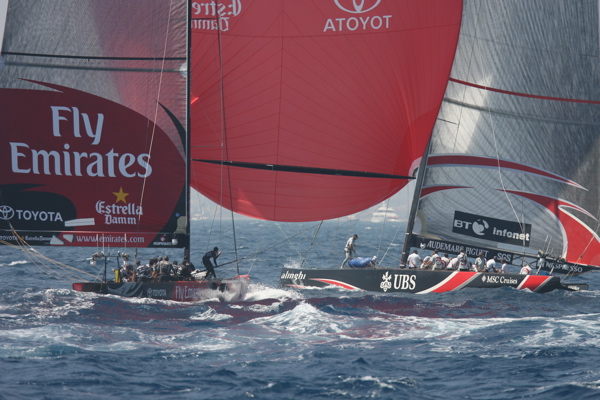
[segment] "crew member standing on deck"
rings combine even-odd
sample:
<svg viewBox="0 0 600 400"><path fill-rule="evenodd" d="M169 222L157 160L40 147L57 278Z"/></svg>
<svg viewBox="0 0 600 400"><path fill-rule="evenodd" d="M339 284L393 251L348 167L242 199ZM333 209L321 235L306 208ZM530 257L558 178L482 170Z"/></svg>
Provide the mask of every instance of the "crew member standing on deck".
<svg viewBox="0 0 600 400"><path fill-rule="evenodd" d="M418 254L418 250L414 250L413 253L408 256L407 261L407 267L410 269L414 269L418 267L422 262L422 260Z"/></svg>
<svg viewBox="0 0 600 400"><path fill-rule="evenodd" d="M345 258L340 268L342 268L346 265L347 261L351 259L355 256L356 252L355 247L358 246L354 243L358 238L358 234L355 234L347 240L344 250L345 252Z"/></svg>
<svg viewBox="0 0 600 400"><path fill-rule="evenodd" d="M206 276L207 279L208 278L212 275L216 280L216 275L214 269L215 268L219 266L217 264L217 259L221 254L220 250L218 252L218 247L214 247L214 249L213 250L208 252L203 256L202 261L207 271ZM211 257L213 259L214 263L214 268L213 266L211 261Z"/></svg>
<svg viewBox="0 0 600 400"><path fill-rule="evenodd" d="M483 252L479 252L477 259L475 261L475 268L476 266L478 272L484 272L486 268L486 261Z"/></svg>

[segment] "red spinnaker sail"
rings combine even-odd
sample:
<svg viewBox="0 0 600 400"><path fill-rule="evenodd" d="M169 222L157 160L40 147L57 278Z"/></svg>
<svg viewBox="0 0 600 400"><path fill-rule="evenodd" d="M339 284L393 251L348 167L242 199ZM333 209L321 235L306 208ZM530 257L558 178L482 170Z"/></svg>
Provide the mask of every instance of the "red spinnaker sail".
<svg viewBox="0 0 600 400"><path fill-rule="evenodd" d="M335 218L363 210L389 197L406 185L425 150L443 97L457 44L462 12L462 0L302 0L275 2L252 0L227 0L214 5L195 3L192 7L192 102L191 111L192 147L192 186L215 202L238 213L262 219L282 221L309 221Z"/></svg>

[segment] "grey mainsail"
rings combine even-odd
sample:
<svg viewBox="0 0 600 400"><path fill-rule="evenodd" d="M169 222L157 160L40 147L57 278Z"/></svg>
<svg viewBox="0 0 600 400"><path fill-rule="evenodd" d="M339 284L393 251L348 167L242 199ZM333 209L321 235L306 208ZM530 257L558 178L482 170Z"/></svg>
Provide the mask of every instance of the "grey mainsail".
<svg viewBox="0 0 600 400"><path fill-rule="evenodd" d="M450 79L433 133L423 182L414 216L415 224L407 236L409 245L455 250L464 244L475 258L480 250L489 255L498 255L515 265L548 253L556 270L583 272L600 264L600 239L598 235L600 208L600 167L598 157L600 153L600 77L599 14L597 1L466 1L464 7L460 38Z"/></svg>

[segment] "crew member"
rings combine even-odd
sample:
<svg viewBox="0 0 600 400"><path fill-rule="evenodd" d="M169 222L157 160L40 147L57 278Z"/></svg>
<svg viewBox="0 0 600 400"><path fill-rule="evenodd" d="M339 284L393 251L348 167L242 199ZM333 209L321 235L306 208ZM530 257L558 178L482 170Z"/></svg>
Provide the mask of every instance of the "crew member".
<svg viewBox="0 0 600 400"><path fill-rule="evenodd" d="M525 264L525 266L521 268L520 273L520 274L527 275L531 274L531 269L529 265L530 264Z"/></svg>
<svg viewBox="0 0 600 400"><path fill-rule="evenodd" d="M218 267L217 263L217 259L221 254L221 252L217 249L219 248L215 246L213 250L208 252L203 256L202 261L207 271L206 276L207 279L208 278L212 275L216 280L216 275L214 269L215 268ZM213 266L211 261L211 257L213 259L214 263L214 268Z"/></svg>
<svg viewBox="0 0 600 400"><path fill-rule="evenodd" d="M414 269L418 267L422 262L422 260L418 254L418 251L415 249L412 254L409 255L407 259L407 267L410 269Z"/></svg>
<svg viewBox="0 0 600 400"><path fill-rule="evenodd" d="M355 247L358 246L354 243L358 238L358 234L355 234L347 240L344 250L345 252L345 258L340 268L343 268L346 264L348 260L349 260L355 256L356 252Z"/></svg>

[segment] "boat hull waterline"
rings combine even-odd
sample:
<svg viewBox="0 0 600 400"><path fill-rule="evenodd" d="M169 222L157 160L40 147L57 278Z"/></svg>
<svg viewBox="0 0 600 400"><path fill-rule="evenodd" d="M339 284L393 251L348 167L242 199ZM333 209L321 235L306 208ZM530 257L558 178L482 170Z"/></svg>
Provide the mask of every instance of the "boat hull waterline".
<svg viewBox="0 0 600 400"><path fill-rule="evenodd" d="M525 275L509 273L487 273L464 271L440 270L440 271L422 270L373 268L357 269L311 269L283 268L280 277L280 286L298 288L337 286L345 289L387 293L395 293L399 292L420 294L449 292L465 288L489 288L512 287L518 289L527 289L533 292L544 293L559 289L572 291L587 290L588 284L563 284L559 277L544 275Z"/></svg>
<svg viewBox="0 0 600 400"><path fill-rule="evenodd" d="M73 283L74 291L114 295L133 298L147 298L185 302L189 302L215 299L224 302L234 302L243 301L247 293L249 282L249 275L241 275L236 277L218 280L194 281L150 282L112 282L105 283L97 282Z"/></svg>

